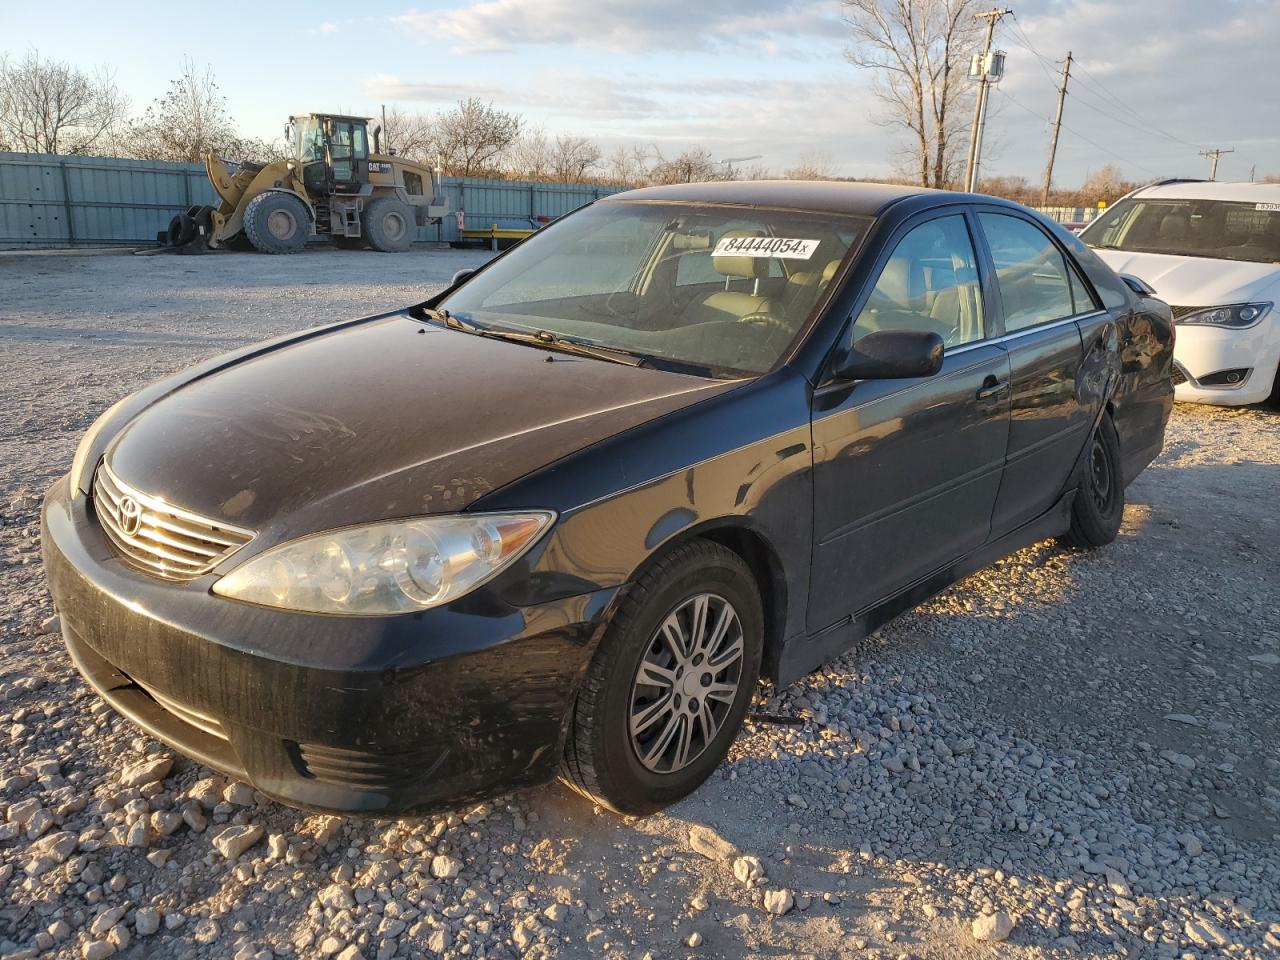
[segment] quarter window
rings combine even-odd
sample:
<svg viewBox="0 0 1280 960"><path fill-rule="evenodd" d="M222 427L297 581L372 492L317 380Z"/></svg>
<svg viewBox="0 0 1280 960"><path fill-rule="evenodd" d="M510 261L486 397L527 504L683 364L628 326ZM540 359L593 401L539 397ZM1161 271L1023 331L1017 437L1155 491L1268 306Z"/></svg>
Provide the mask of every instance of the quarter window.
<svg viewBox="0 0 1280 960"><path fill-rule="evenodd" d="M894 330L938 333L948 347L971 342L983 338L982 304L973 245L963 215L951 215L931 220L911 230L897 245L884 267L868 300L858 316L853 329L854 340L867 333Z"/></svg>
<svg viewBox="0 0 1280 960"><path fill-rule="evenodd" d="M1077 312L1073 304L1072 279L1061 253L1042 230L1027 221L1006 215L981 213L979 218L991 252L1003 306L1006 333L1073 316Z"/></svg>

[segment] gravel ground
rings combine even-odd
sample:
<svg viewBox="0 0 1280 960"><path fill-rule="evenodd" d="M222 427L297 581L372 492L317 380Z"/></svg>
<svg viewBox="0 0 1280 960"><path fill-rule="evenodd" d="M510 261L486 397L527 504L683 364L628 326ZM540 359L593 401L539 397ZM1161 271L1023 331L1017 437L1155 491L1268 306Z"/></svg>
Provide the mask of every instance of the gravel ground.
<svg viewBox="0 0 1280 960"><path fill-rule="evenodd" d="M1164 455L1133 485L1120 540L1094 555L1040 543L970 578L790 690L762 693L762 708L797 723L750 722L720 773L690 799L649 820L618 821L554 784L436 818L400 821L345 820L292 812L167 751L100 703L74 673L62 651L39 563L38 497L70 461L77 437L118 396L208 355L288 330L409 302L485 254L435 251L396 256L313 251L294 257L0 257L0 721L8 731L0 752L0 956L256 958L529 957L1280 957L1280 679L1280 415L1256 409L1177 408Z"/></svg>

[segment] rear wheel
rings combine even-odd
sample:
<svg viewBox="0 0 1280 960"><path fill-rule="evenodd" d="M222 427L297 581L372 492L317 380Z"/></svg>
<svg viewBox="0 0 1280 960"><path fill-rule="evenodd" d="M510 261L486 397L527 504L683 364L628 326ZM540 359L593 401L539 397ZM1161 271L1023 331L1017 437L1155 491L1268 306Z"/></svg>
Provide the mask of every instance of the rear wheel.
<svg viewBox="0 0 1280 960"><path fill-rule="evenodd" d="M742 723L757 682L763 646L763 613L753 578L742 560L728 549L709 541L695 540L674 548L638 577L609 626L592 661L576 701L562 765L562 779L576 791L620 814L642 815L654 812L695 791L722 761Z"/></svg>
<svg viewBox="0 0 1280 960"><path fill-rule="evenodd" d="M271 254L289 254L303 250L309 230L309 214L305 204L298 198L288 193L273 191L260 194L251 200L245 209L244 220L244 232L254 247L261 252Z"/></svg>
<svg viewBox="0 0 1280 960"><path fill-rule="evenodd" d="M374 199L365 210L363 217L364 233L373 249L383 252L403 252L410 249L416 229L412 208L395 196L382 196Z"/></svg>
<svg viewBox="0 0 1280 960"><path fill-rule="evenodd" d="M1121 526L1125 501L1122 464L1118 436L1109 413L1104 415L1090 442L1084 473L1074 500L1069 531L1060 539L1066 545L1084 549L1102 546L1114 541Z"/></svg>

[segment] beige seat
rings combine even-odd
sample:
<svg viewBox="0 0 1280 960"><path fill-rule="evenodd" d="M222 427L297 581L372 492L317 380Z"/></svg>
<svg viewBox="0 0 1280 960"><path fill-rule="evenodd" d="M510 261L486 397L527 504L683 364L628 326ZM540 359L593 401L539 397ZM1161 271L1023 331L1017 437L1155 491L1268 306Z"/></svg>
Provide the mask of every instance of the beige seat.
<svg viewBox="0 0 1280 960"><path fill-rule="evenodd" d="M701 305L699 320L703 322L719 320L738 320L748 316L762 314L775 317L780 312L770 298L760 294L760 281L768 276L769 263L768 258L743 256L712 256L713 268L725 278L726 289L710 295L704 299ZM726 231L723 237L755 237L764 236L764 232L757 230ZM730 290L728 285L735 280L752 280L751 292Z"/></svg>

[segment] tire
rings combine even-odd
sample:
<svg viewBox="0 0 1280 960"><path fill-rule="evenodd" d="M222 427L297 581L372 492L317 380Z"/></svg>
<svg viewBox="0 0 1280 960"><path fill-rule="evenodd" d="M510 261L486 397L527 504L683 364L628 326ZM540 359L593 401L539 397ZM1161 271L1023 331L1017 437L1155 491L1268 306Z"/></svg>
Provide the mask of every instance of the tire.
<svg viewBox="0 0 1280 960"><path fill-rule="evenodd" d="M171 220L167 232L167 245L176 247L187 244L195 237L197 228L194 218L188 212L175 215Z"/></svg>
<svg viewBox="0 0 1280 960"><path fill-rule="evenodd" d="M721 545L699 539L677 546L647 567L620 603L590 663L574 705L561 768L561 779L576 792L621 815L648 815L694 792L723 760L740 727L757 685L763 647L763 612L754 579L741 558ZM682 669L674 651L679 647L684 653L683 662L712 669ZM701 653L688 642L701 635L708 646ZM695 626L700 609L704 627L700 635ZM717 633L727 609L729 614L723 634Z"/></svg>
<svg viewBox="0 0 1280 960"><path fill-rule="evenodd" d="M1088 549L1103 546L1115 540L1122 522L1125 500L1122 463L1118 436L1110 415L1105 413L1089 443L1084 472L1073 503L1070 529L1061 539L1065 545L1081 549Z"/></svg>
<svg viewBox="0 0 1280 960"><path fill-rule="evenodd" d="M303 250L309 231L310 215L305 203L291 194L278 191L269 191L254 197L247 205L244 216L244 232L255 249L266 254L291 254Z"/></svg>
<svg viewBox="0 0 1280 960"><path fill-rule="evenodd" d="M416 226L412 208L395 196L384 196L373 199L363 214L364 233L372 249L383 252L404 252L409 250L415 236Z"/></svg>
<svg viewBox="0 0 1280 960"><path fill-rule="evenodd" d="M364 236L354 237L334 235L331 239L335 248L346 250L355 250L364 249L367 245L367 240Z"/></svg>

